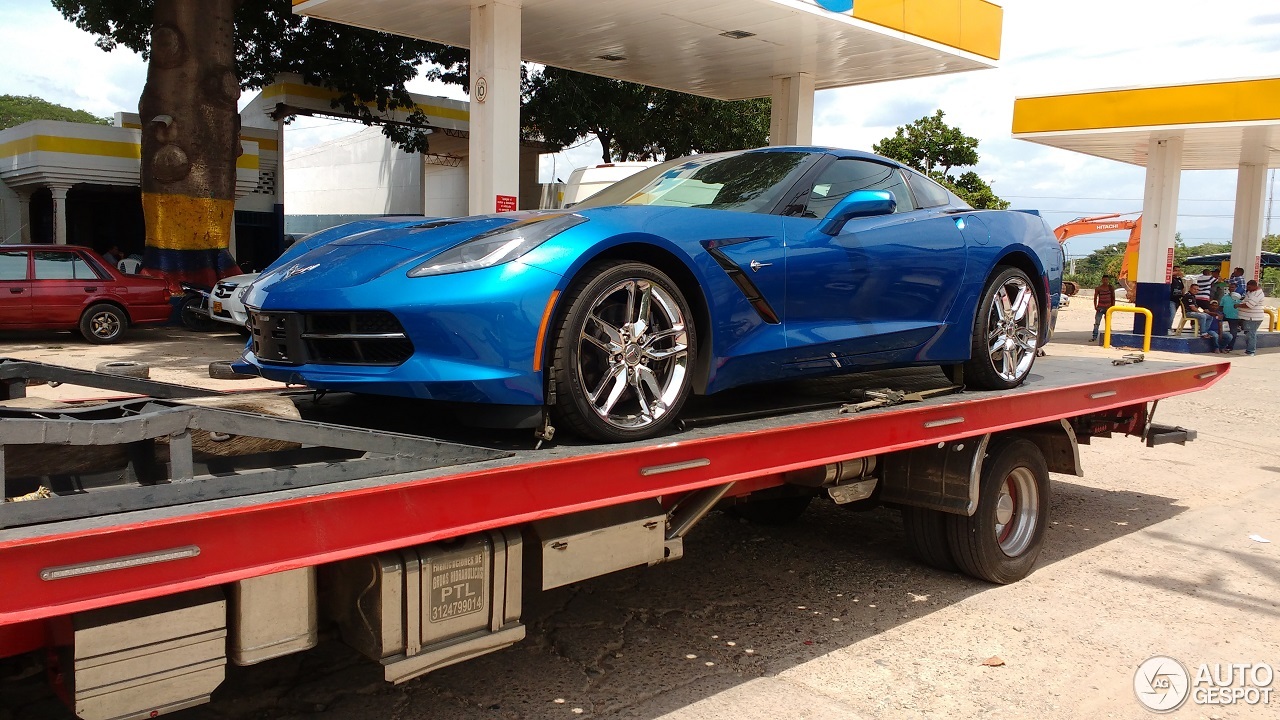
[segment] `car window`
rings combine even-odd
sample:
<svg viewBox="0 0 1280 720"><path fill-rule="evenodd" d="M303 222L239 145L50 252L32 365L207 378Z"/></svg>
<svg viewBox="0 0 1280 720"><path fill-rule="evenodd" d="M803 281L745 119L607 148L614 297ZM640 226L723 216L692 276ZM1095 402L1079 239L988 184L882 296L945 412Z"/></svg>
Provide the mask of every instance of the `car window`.
<svg viewBox="0 0 1280 720"><path fill-rule="evenodd" d="M886 190L893 194L897 202L896 212L906 212L914 209L912 198L898 170L890 166L855 158L841 158L831 164L820 173L811 190L803 216L814 218L825 217L838 201L852 192L862 190Z"/></svg>
<svg viewBox="0 0 1280 720"><path fill-rule="evenodd" d="M27 279L27 251L0 251L0 281L21 281Z"/></svg>
<svg viewBox="0 0 1280 720"><path fill-rule="evenodd" d="M951 200L950 195L947 190L935 182L917 173L908 173L908 182L922 208L935 207L949 204Z"/></svg>
<svg viewBox="0 0 1280 720"><path fill-rule="evenodd" d="M34 280L97 280L102 278L90 267L78 253L65 252L36 251L34 258Z"/></svg>
<svg viewBox="0 0 1280 720"><path fill-rule="evenodd" d="M782 195L792 187L819 156L812 153L767 151L696 155L666 162L620 181L572 207L587 208L615 205L640 205L707 208L743 212L769 212L776 206Z"/></svg>

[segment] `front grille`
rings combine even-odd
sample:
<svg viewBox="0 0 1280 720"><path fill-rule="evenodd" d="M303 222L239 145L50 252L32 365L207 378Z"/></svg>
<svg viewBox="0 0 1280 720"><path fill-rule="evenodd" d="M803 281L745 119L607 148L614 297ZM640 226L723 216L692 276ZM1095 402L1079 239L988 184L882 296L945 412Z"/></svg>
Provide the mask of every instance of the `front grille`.
<svg viewBox="0 0 1280 720"><path fill-rule="evenodd" d="M221 299L230 298L238 285L237 283L233 283L219 282L215 287L213 293L214 296Z"/></svg>
<svg viewBox="0 0 1280 720"><path fill-rule="evenodd" d="M254 354L264 362L284 364L361 365L394 366L405 362L413 353L413 345L407 338L398 320L390 312L380 311L341 313L305 313L250 310L247 327L251 331Z"/></svg>

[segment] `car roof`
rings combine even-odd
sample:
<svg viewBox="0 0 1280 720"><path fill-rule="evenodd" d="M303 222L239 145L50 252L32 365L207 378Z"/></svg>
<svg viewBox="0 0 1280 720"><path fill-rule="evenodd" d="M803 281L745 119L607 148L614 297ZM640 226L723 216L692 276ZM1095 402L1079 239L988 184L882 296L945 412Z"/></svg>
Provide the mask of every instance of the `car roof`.
<svg viewBox="0 0 1280 720"><path fill-rule="evenodd" d="M900 163L891 159L870 152L826 146L771 146L752 149L745 152L793 152L822 153L844 158L858 158L893 165L897 167L905 167Z"/></svg>

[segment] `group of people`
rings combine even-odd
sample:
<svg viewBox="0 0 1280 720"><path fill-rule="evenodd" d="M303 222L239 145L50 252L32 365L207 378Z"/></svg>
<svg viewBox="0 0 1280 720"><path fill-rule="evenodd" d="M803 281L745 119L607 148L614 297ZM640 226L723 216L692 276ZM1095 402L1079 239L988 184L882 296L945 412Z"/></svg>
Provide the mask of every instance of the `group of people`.
<svg viewBox="0 0 1280 720"><path fill-rule="evenodd" d="M1175 265L1170 283L1170 320L1172 324L1180 308L1186 318L1196 320L1201 337L1209 342L1212 351L1226 353L1233 352L1237 338L1245 336L1245 351L1247 355L1256 355L1257 335L1265 318L1264 307L1264 293L1257 280L1245 280L1243 268L1235 268L1230 277L1223 279L1219 270L1213 269L1199 275L1184 276L1181 268ZM1110 276L1104 275L1100 284L1094 291L1095 319L1091 341L1097 341L1099 327L1107 309L1115 305L1115 289Z"/></svg>
<svg viewBox="0 0 1280 720"><path fill-rule="evenodd" d="M1264 293L1257 280L1245 280L1243 268L1235 268L1229 278L1223 279L1219 270L1213 269L1198 275L1184 276L1180 267L1175 267L1170 284L1170 317L1172 321L1179 307L1186 318L1196 320L1202 338L1209 341L1212 351L1226 353L1233 351L1237 340L1242 334L1245 338L1245 355L1256 355L1257 335L1266 317L1264 311Z"/></svg>

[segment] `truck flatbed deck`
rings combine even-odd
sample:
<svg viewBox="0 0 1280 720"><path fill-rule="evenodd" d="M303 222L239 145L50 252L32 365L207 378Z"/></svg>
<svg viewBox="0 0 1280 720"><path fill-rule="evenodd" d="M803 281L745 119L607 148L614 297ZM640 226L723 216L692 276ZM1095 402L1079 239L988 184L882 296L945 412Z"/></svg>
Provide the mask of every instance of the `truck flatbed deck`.
<svg viewBox="0 0 1280 720"><path fill-rule="evenodd" d="M758 386L692 403L685 414L686 429L653 441L622 445L581 444L565 437L536 450L527 433L481 433L416 418L421 409L402 401L346 397L297 400L305 418L351 423L366 429L417 433L497 451L491 459L423 470L0 530L0 561L6 591L0 595L0 642L44 619L257 577L651 498L666 498L735 482L731 495L783 485L784 473L847 461L1131 408L1210 386L1227 373L1229 363L1153 362L1116 366L1104 359L1043 357L1024 386L1001 392L965 392L854 413L841 413L841 405L865 397L864 391L878 387L911 392L946 388L948 381L934 368L858 374L825 380Z"/></svg>

